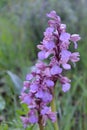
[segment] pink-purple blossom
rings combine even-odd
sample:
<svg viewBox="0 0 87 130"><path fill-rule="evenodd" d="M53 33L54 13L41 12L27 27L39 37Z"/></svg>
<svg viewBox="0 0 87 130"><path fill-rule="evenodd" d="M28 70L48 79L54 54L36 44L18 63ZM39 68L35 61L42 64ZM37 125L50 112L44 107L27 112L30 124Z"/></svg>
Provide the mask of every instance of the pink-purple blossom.
<svg viewBox="0 0 87 130"><path fill-rule="evenodd" d="M53 65L50 71L52 75L56 75L57 73L57 75L61 73L62 71L62 67L61 69L58 65L54 65L54 67Z"/></svg>
<svg viewBox="0 0 87 130"><path fill-rule="evenodd" d="M62 85L62 90L65 92L69 91L70 87L70 84L68 83L66 83Z"/></svg>
<svg viewBox="0 0 87 130"><path fill-rule="evenodd" d="M60 36L60 40L63 42L66 42L70 40L70 34L65 32L62 32Z"/></svg>
<svg viewBox="0 0 87 130"><path fill-rule="evenodd" d="M24 86L20 96L21 102L27 104L28 108L30 109L29 112L26 117L21 117L22 120L25 128L30 122L32 124L39 123L40 117L42 120L44 126L49 118L52 122L55 122L56 120L56 113L51 111L50 102L52 101L53 97L54 96L52 91L55 87L55 85L58 79L60 81L62 90L64 92L66 92L70 90L71 87L70 82L72 81L65 76L64 77L63 71L71 69L71 62L74 63L79 61L80 60L79 55L80 57L79 52L71 52L69 49L70 44L74 43L74 47L76 50L77 46L77 42L81 39L79 35L77 34L73 34L71 35L70 33L66 32L66 25L62 23L61 22L61 18L57 15L55 11L54 10L47 14L47 17L51 18L48 22L49 28L48 26L44 33L44 37L40 45L37 46L38 50L39 48L40 50L38 53L38 63L34 66L34 70L31 71L31 73L27 74L26 79L26 81L24 81ZM49 58L50 59L48 63L46 63L42 60Z"/></svg>
<svg viewBox="0 0 87 130"><path fill-rule="evenodd" d="M45 106L41 111L41 115L43 116L43 123L45 126L47 119L51 119L53 123L54 122L56 121L56 113L51 111L51 107L49 107Z"/></svg>
<svg viewBox="0 0 87 130"><path fill-rule="evenodd" d="M48 79L44 82L46 83L47 87L53 87L54 86L54 82L50 79Z"/></svg>

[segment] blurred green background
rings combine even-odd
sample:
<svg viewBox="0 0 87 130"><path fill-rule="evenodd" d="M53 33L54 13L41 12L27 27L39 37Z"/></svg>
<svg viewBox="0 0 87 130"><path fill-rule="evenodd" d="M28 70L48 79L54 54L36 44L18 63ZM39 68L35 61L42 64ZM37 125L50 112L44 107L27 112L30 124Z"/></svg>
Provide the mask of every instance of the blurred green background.
<svg viewBox="0 0 87 130"><path fill-rule="evenodd" d="M61 18L63 23L67 24L67 31L71 33L71 34L76 33L80 34L82 39L78 44L78 50L81 56L80 57L81 59L75 69L72 65L72 70L65 74L72 79L72 87L70 91L66 93L61 92L61 89L56 87L56 101L58 116L60 130L87 130L87 53L86 55L87 49L87 0L31 0L0 0L0 130L24 130L20 119L20 115L23 115L27 113L27 108L25 104L21 105L19 99L20 91L22 87L23 82L25 79L25 75L29 72L32 65L34 65L37 59L37 54L38 50L36 47L37 44L39 44L43 37L43 33L47 25L47 20L46 13L50 12L51 10L55 10ZM53 125L49 122L45 129L46 130L53 130ZM25 130L35 130L33 129L39 130L37 125L33 126L35 127L30 126Z"/></svg>

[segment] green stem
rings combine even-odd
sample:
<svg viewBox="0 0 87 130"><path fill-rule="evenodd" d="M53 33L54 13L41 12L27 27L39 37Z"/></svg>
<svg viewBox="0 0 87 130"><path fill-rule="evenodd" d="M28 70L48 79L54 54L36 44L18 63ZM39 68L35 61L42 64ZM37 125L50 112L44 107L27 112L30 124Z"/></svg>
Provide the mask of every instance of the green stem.
<svg viewBox="0 0 87 130"><path fill-rule="evenodd" d="M44 128L42 124L40 122L39 124L39 128L40 130L44 130Z"/></svg>
<svg viewBox="0 0 87 130"><path fill-rule="evenodd" d="M39 117L39 122L38 120L39 128L40 130L44 130L44 127L42 121L42 117L39 113L38 111Z"/></svg>
<svg viewBox="0 0 87 130"><path fill-rule="evenodd" d="M51 102L51 108L53 112L56 112L56 107L55 100L54 91L53 94L53 100ZM54 130L59 130L58 122L57 115L56 117L56 121L54 123Z"/></svg>

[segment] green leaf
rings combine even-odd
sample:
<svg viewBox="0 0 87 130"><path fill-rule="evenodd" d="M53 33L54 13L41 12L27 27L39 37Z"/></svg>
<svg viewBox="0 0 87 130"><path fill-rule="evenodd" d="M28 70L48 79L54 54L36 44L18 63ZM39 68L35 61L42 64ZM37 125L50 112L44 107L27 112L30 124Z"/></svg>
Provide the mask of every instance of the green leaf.
<svg viewBox="0 0 87 130"><path fill-rule="evenodd" d="M1 95L0 98L0 111L2 111L5 107L5 101L3 97Z"/></svg>
<svg viewBox="0 0 87 130"><path fill-rule="evenodd" d="M14 84L15 93L18 94L20 94L23 84L22 80L15 74L10 71L7 71L7 73L10 77L12 81Z"/></svg>
<svg viewBox="0 0 87 130"><path fill-rule="evenodd" d="M1 124L0 126L0 130L8 130L8 125L6 124Z"/></svg>

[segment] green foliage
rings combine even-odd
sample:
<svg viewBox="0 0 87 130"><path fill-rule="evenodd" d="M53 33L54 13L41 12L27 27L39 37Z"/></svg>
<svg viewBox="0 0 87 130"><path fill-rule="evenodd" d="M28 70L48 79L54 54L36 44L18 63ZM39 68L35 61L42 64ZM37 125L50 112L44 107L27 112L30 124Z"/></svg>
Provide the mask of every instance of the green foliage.
<svg viewBox="0 0 87 130"><path fill-rule="evenodd" d="M6 124L1 124L0 126L0 130L8 130L8 125Z"/></svg>
<svg viewBox="0 0 87 130"><path fill-rule="evenodd" d="M1 95L0 97L0 111L2 111L5 107L5 101Z"/></svg>
<svg viewBox="0 0 87 130"><path fill-rule="evenodd" d="M18 94L19 95L21 91L23 84L21 79L15 74L9 71L7 71L7 73L10 77L14 84L15 89L14 87L14 93Z"/></svg>

